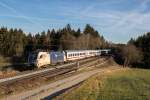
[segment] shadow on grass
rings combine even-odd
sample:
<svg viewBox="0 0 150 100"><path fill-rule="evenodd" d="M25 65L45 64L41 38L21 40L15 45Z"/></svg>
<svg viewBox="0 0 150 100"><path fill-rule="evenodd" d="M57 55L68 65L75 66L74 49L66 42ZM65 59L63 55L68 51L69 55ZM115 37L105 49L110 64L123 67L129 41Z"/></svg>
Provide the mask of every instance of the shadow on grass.
<svg viewBox="0 0 150 100"><path fill-rule="evenodd" d="M29 66L26 64L22 64L24 63L20 64L22 63L18 64L13 64L5 66L3 66L1 70L4 71L8 71L14 69L14 70L22 72L23 71L32 70L36 68L33 66Z"/></svg>
<svg viewBox="0 0 150 100"><path fill-rule="evenodd" d="M36 68L35 66L30 66L27 64L27 60L24 59L26 58L15 56L11 57L11 60L9 62L10 64L9 65L5 65L1 66L1 70L3 71L7 71L12 70L21 71L22 72L23 71L32 70Z"/></svg>

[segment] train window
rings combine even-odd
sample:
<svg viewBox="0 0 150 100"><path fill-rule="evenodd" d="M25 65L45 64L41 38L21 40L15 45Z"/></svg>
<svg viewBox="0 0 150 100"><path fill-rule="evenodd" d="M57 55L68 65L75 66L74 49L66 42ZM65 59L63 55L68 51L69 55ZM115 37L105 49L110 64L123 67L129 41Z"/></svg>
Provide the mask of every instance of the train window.
<svg viewBox="0 0 150 100"><path fill-rule="evenodd" d="M40 59L44 57L44 55L40 55Z"/></svg>
<svg viewBox="0 0 150 100"><path fill-rule="evenodd" d="M69 57L73 56L71 55L73 54L69 54Z"/></svg>
<svg viewBox="0 0 150 100"><path fill-rule="evenodd" d="M72 54L68 54L68 57L72 56L70 55Z"/></svg>
<svg viewBox="0 0 150 100"><path fill-rule="evenodd" d="M42 55L39 57L42 58Z"/></svg>

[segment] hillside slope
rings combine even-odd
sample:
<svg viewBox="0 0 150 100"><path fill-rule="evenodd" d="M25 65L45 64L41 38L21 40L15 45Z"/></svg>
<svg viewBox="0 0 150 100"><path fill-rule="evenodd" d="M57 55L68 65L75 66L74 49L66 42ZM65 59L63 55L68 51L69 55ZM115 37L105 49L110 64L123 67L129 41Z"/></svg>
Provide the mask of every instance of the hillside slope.
<svg viewBox="0 0 150 100"><path fill-rule="evenodd" d="M63 100L150 100L150 77L149 79L150 74L150 70L136 69L130 69L128 70L123 70L112 73L110 73L106 75L98 75L91 78L84 83L78 88L71 90L55 98L57 100L59 100L63 98Z"/></svg>

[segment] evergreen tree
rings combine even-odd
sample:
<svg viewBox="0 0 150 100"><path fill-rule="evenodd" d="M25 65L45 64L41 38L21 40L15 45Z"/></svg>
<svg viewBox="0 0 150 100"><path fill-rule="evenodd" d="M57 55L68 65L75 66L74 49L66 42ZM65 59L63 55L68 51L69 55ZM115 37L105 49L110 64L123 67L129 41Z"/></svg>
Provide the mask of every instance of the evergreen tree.
<svg viewBox="0 0 150 100"><path fill-rule="evenodd" d="M77 49L81 50L82 49L94 49L103 47L106 43L104 38L100 36L99 35L98 31L96 31L93 27L88 24L86 26L82 34L80 28L78 28L75 32L75 30L71 28L70 24L67 24L66 27L63 28L58 30L53 29L50 31L51 30L47 30L47 32L44 31L40 33L38 33L34 35L32 33L26 34L20 29L12 29L12 28L8 30L8 29L4 27L0 28L0 54L6 56L20 56L24 55L26 57L28 56L29 52L35 51L38 49L58 50L73 49L71 50Z"/></svg>
<svg viewBox="0 0 150 100"><path fill-rule="evenodd" d="M134 43L137 47L141 49L143 53L143 63L146 68L150 68L150 32L149 32L144 35L137 38Z"/></svg>
<svg viewBox="0 0 150 100"><path fill-rule="evenodd" d="M85 26L84 32L82 33L87 34L91 34L91 35L96 37L99 36L98 30L97 32L93 27L88 24Z"/></svg>
<svg viewBox="0 0 150 100"><path fill-rule="evenodd" d="M74 31L74 36L77 37L79 37L81 35L81 31L79 27L75 33Z"/></svg>

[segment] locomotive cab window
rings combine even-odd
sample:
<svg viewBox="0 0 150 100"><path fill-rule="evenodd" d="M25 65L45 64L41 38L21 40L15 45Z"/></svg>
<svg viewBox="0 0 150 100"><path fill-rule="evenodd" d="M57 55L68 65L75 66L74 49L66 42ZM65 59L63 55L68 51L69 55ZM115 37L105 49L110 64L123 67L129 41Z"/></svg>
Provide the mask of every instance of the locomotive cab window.
<svg viewBox="0 0 150 100"><path fill-rule="evenodd" d="M39 59L40 58L41 59L45 57L47 55L40 55Z"/></svg>
<svg viewBox="0 0 150 100"><path fill-rule="evenodd" d="M40 55L40 59L43 58L43 55Z"/></svg>

